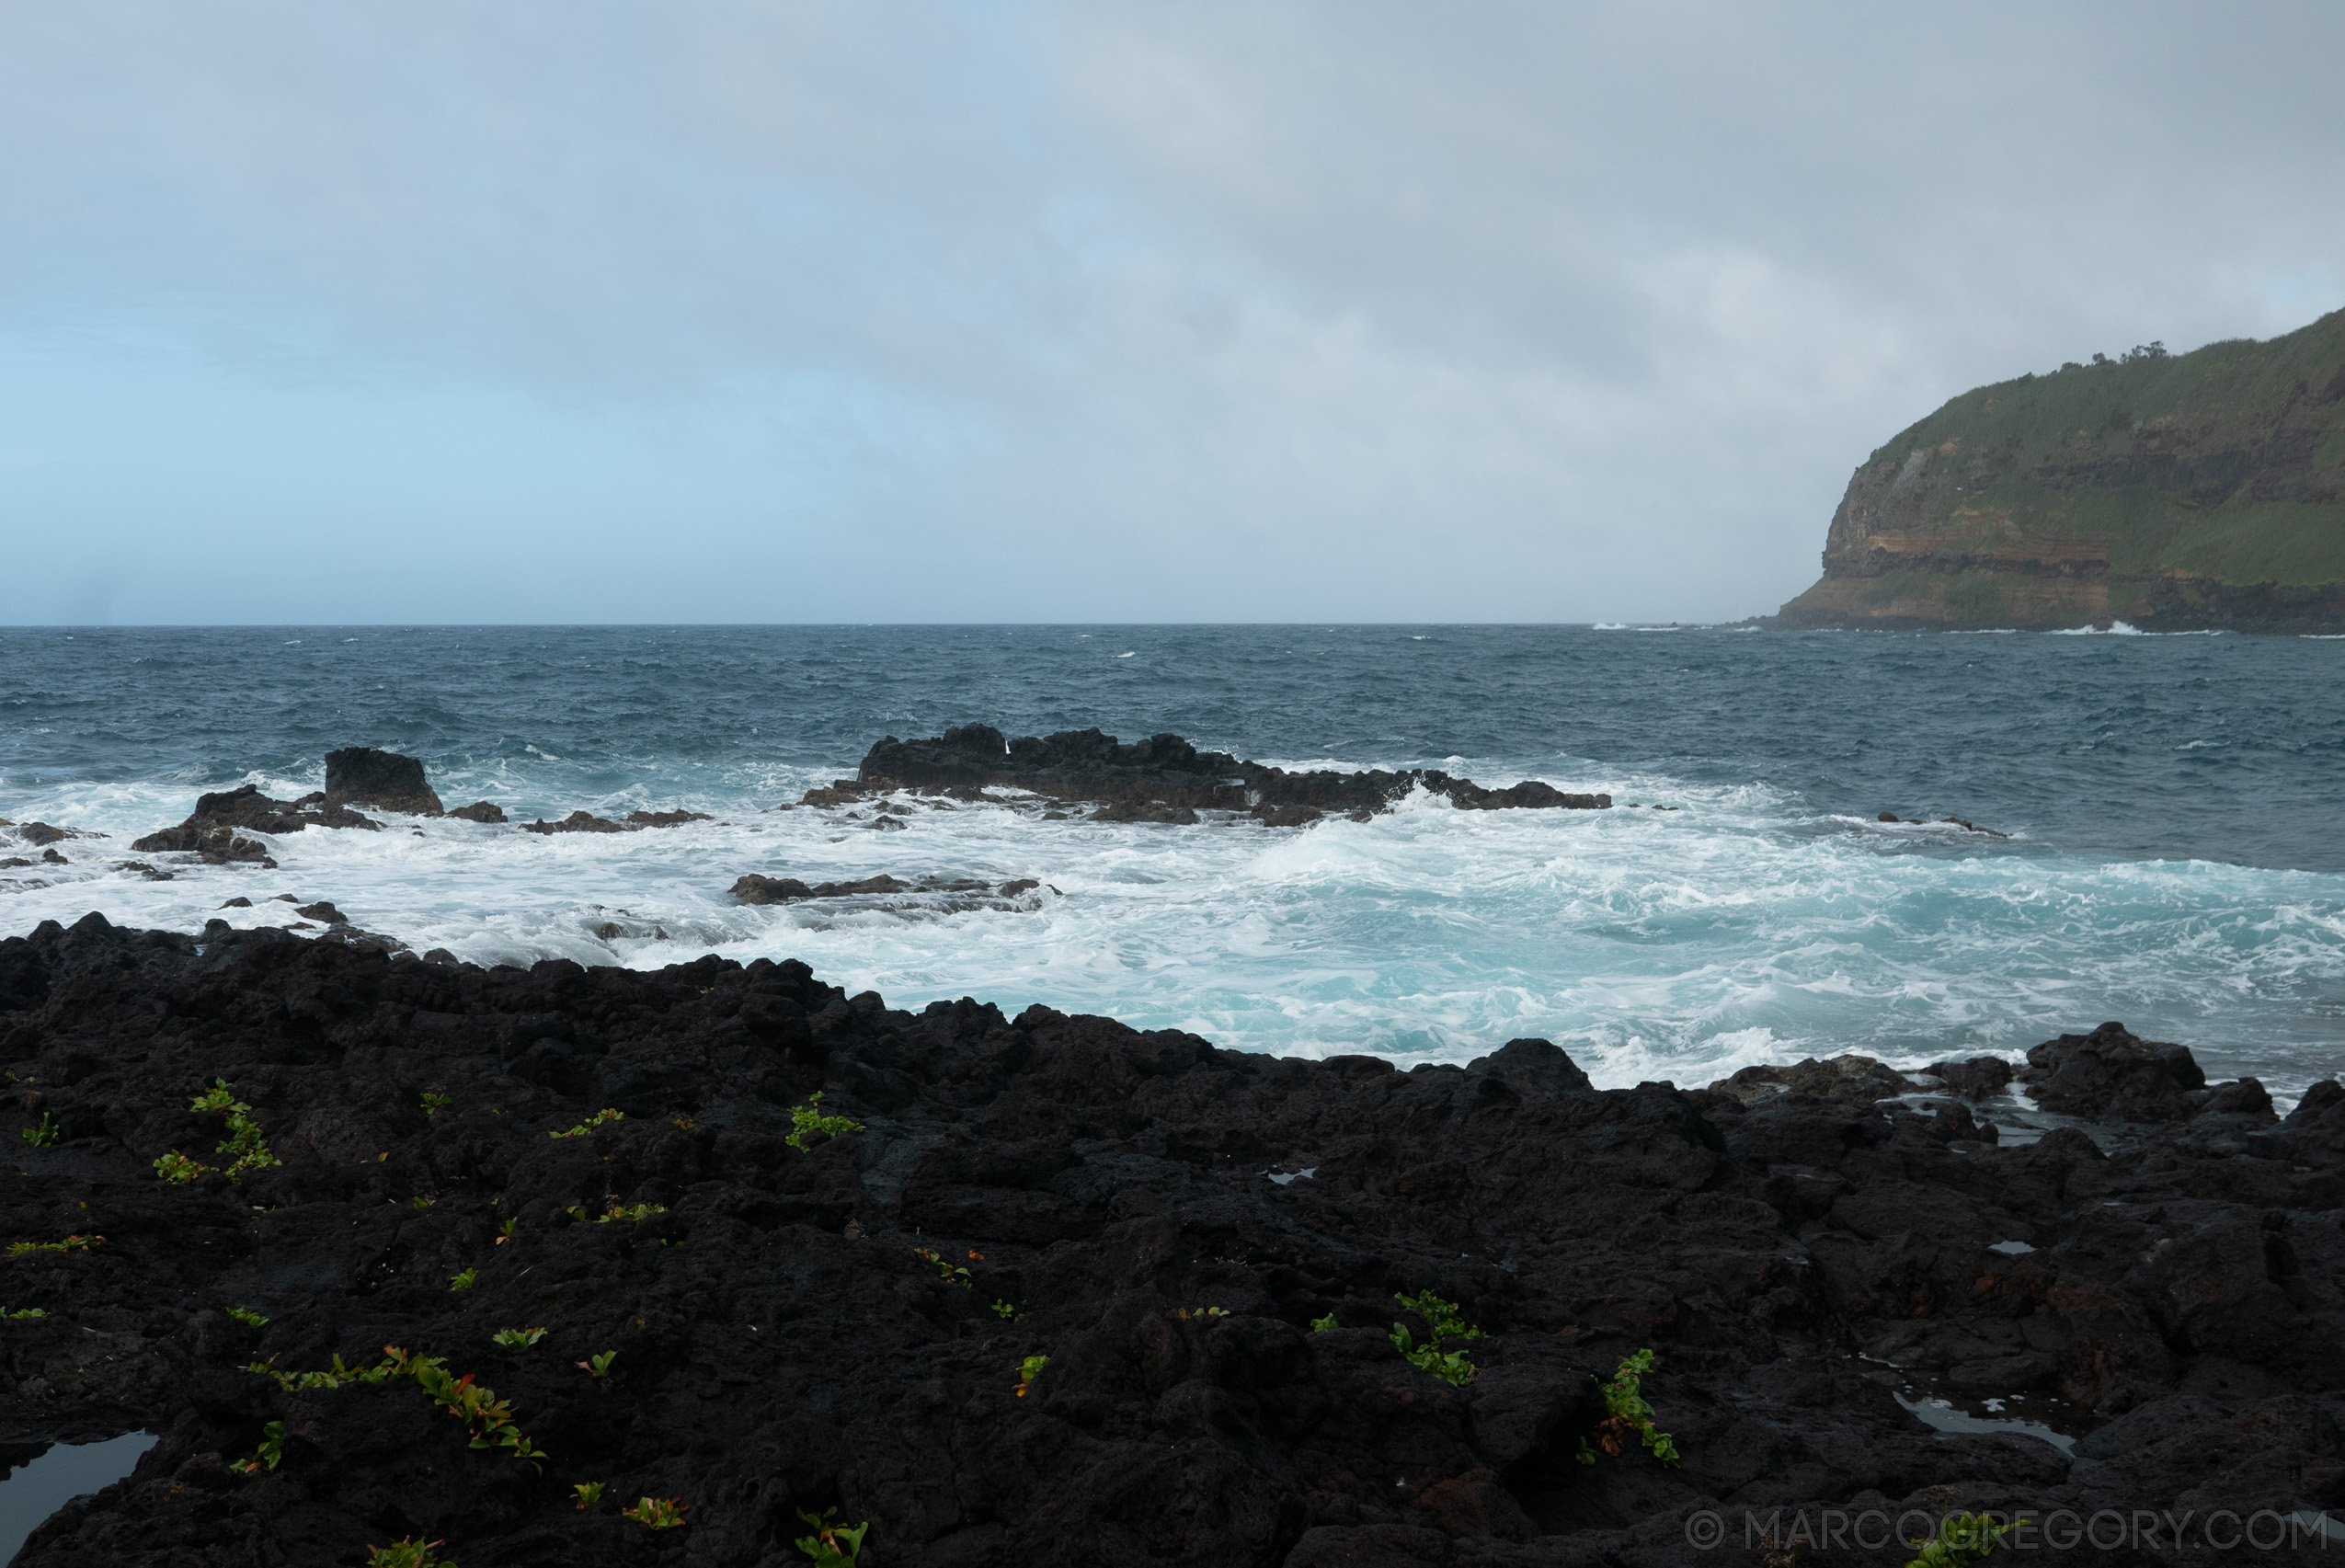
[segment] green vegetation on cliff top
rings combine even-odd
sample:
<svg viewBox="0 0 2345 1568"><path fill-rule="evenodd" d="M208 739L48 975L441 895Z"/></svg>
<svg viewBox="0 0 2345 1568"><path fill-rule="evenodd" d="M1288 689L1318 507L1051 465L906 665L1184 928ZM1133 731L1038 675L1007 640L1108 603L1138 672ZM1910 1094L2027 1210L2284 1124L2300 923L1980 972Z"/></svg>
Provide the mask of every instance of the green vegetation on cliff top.
<svg viewBox="0 0 2345 1568"><path fill-rule="evenodd" d="M2230 624L2339 613L2345 584L2345 310L2271 341L2228 340L2174 356L2158 345L1974 389L1956 397L1874 452L1851 479L1826 541L1825 578L1784 609L1791 624L2053 624L2096 616L2149 614L2173 625L2197 619Z"/></svg>

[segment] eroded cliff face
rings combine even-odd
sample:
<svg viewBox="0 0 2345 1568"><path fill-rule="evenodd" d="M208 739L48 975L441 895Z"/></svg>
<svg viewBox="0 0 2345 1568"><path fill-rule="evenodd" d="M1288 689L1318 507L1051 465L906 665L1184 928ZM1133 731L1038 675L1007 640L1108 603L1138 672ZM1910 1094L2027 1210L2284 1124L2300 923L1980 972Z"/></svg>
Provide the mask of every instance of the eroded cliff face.
<svg viewBox="0 0 2345 1568"><path fill-rule="evenodd" d="M1956 398L1874 452L1853 476L1828 532L1822 580L1783 607L1779 622L1794 626L2047 628L2125 622L2157 630L2215 627L2271 632L2345 630L2345 310L2277 340L2222 342L2177 357L2156 348L1978 389Z"/></svg>

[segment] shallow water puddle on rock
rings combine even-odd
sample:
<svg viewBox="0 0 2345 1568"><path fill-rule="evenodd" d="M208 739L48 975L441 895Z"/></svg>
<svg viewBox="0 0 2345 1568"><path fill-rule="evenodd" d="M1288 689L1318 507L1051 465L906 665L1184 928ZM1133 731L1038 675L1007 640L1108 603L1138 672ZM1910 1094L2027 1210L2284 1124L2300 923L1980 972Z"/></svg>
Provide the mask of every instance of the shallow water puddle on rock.
<svg viewBox="0 0 2345 1568"><path fill-rule="evenodd" d="M2063 1434L2043 1422L1998 1413L1972 1413L1945 1398L1895 1393L1898 1403L1931 1428L1954 1435L2018 1435L2041 1439L2073 1459L2076 1437ZM2008 1400L1990 1400L1982 1402L1990 1411L2020 1402L2020 1395Z"/></svg>
<svg viewBox="0 0 2345 1568"><path fill-rule="evenodd" d="M131 1474L140 1457L158 1441L156 1434L132 1432L110 1439L78 1445L53 1445L0 1480L0 1563L11 1562L30 1534L71 1499L97 1492Z"/></svg>

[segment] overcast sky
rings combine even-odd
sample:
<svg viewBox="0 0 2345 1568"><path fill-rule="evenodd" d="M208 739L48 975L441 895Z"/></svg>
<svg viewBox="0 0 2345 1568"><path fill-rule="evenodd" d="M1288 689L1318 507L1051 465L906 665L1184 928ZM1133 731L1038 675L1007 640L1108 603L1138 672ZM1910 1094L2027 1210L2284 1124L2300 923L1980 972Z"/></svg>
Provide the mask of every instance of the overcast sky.
<svg viewBox="0 0 2345 1568"><path fill-rule="evenodd" d="M0 622L1710 619L1768 611L1813 579L1829 516L1852 468L1903 426L1969 386L2160 338L2171 348L2288 331L2345 303L2345 5L1530 5L641 3L0 2Z"/></svg>

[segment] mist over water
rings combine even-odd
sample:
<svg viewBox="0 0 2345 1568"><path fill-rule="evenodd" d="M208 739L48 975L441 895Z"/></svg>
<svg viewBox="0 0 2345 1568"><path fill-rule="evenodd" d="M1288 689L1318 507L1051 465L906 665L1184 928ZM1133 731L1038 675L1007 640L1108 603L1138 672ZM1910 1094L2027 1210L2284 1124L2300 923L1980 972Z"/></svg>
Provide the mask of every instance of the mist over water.
<svg viewBox="0 0 2345 1568"><path fill-rule="evenodd" d="M98 910L116 921L182 929L292 921L276 892L332 900L360 927L481 962L662 965L702 954L805 958L825 979L909 1006L965 995L1186 1028L1236 1048L1460 1060L1525 1034L1553 1037L1606 1085L1664 1077L1698 1084L1744 1063L1859 1048L1905 1064L2024 1046L2110 1018L2191 1047L2214 1074L2255 1073L2286 1094L2345 1060L2345 641L2235 637L1760 634L1698 627L501 628L0 631L0 816L110 834L58 844L71 864L0 869L0 935ZM912 809L901 832L813 809L767 809L853 770L869 743L978 720L1016 735L1094 725L1127 738L1159 731L1285 766L1436 766L1495 785L1527 777L1677 810L1460 812L1425 796L1366 823L1093 826L982 807ZM466 822L385 817L385 832L310 830L271 841L280 868L175 866L167 883L117 869L133 838L184 818L198 793L250 781L282 797L319 787L325 750L357 743L420 755L448 805L488 797L515 818L690 807L717 818L669 830L547 838ZM1040 908L924 912L822 904L738 909L726 890L748 871L814 881L887 874L1042 879ZM1874 820L1882 812L1962 818L2011 836Z"/></svg>

